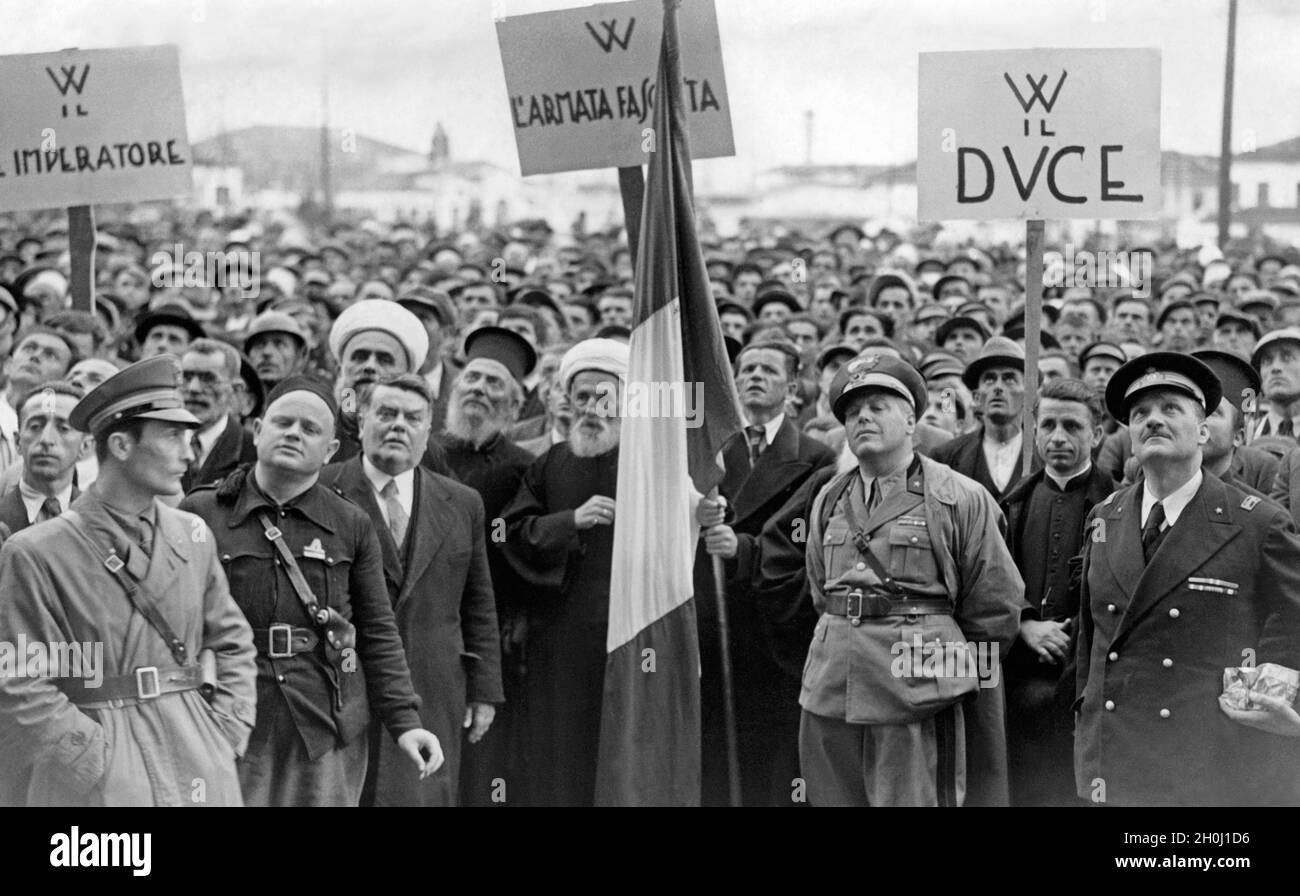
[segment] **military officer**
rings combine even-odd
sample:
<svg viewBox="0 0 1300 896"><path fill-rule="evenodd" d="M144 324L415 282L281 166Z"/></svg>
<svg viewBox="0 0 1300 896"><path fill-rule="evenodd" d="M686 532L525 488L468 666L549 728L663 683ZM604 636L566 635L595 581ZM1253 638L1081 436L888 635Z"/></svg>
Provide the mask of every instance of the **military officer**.
<svg viewBox="0 0 1300 896"><path fill-rule="evenodd" d="M258 722L238 770L244 798L249 805L358 805L367 767L367 733L372 711L424 778L436 771L444 759L437 737L421 727L418 705L384 577L381 548L367 512L317 481L323 464L338 446L332 426L337 410L326 386L300 374L283 379L268 397L267 411L255 428L258 462L238 469L219 483L194 490L182 504L212 526L233 595L252 626L257 656Z"/></svg>
<svg viewBox="0 0 1300 896"><path fill-rule="evenodd" d="M1223 388L1211 369L1198 358L1157 351L1125 363L1107 385L1106 400L1113 417L1128 424L1133 450L1143 470L1143 482L1118 490L1090 512L1084 544L1076 682L1075 771L1077 794L1098 803L1129 805L1255 805L1294 801L1294 747L1279 736L1234 722L1219 707L1225 668L1272 663L1300 669L1300 534L1284 509L1222 481L1203 467L1202 450L1209 438L1205 410L1219 407Z"/></svg>
<svg viewBox="0 0 1300 896"><path fill-rule="evenodd" d="M227 588L212 534L199 518L166 505L161 498L181 495L181 479L192 456L189 437L199 421L186 410L179 389L180 364L174 356L162 355L138 362L105 380L72 408L68 421L75 429L95 435L99 478L59 516L18 532L0 549L0 641L85 647L67 657L72 667L17 671L0 665L0 801L31 805L241 805L235 758L243 753L255 720L253 634Z"/></svg>
<svg viewBox="0 0 1300 896"><path fill-rule="evenodd" d="M865 354L848 363L831 385L831 405L859 462L855 468L833 478L814 501L809 527L808 580L818 619L804 671L801 692L800 765L813 805L916 805L1007 804L1004 711L998 662L1018 634L1024 587L1004 540L1005 521L989 493L976 482L914 452L911 436L929 398L923 379L911 364L883 354Z"/></svg>

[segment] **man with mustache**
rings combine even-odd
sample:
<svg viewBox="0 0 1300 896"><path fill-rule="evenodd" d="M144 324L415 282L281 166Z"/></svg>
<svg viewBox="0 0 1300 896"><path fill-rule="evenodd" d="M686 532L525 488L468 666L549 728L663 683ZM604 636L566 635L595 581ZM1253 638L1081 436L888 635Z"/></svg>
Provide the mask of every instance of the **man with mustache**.
<svg viewBox="0 0 1300 896"><path fill-rule="evenodd" d="M217 484L197 488L182 504L211 525L233 595L252 628L257 657L257 723L238 772L246 804L286 806L315 805L352 806L359 804L368 761L368 733L373 712L423 781L443 763L439 739L423 728L383 571L383 558L372 520L358 506L319 482L320 469L339 447L333 428L337 411L328 388L300 375L283 380L269 396L265 415L255 423L256 465L241 467Z"/></svg>
<svg viewBox="0 0 1300 896"><path fill-rule="evenodd" d="M1219 408L1223 388L1211 369L1197 357L1158 351L1141 356L1122 366L1107 386L1106 402L1116 420L1126 421L1144 481L1122 489L1092 509L1082 559L1076 686L1075 773L1078 796L1109 805L1256 805L1296 803L1294 743L1231 719L1219 705L1226 669L1272 663L1300 670L1300 536L1285 509L1222 481L1203 467L1207 409Z"/></svg>
<svg viewBox="0 0 1300 896"><path fill-rule="evenodd" d="M1024 399L1024 351L1017 343L1004 337L993 337L981 348L977 357L967 365L962 377L963 382L974 394L984 418L978 427L935 448L930 457L983 485L996 500L1001 500L1022 474L1022 415Z"/></svg>
<svg viewBox="0 0 1300 896"><path fill-rule="evenodd" d="M73 428L69 421L72 410L84 395L84 391L68 382L56 380L36 389L19 405L18 449L24 461L19 486L0 498L0 521L13 533L62 514L80 494L73 481L77 462L91 450L92 441L88 435Z"/></svg>
<svg viewBox="0 0 1300 896"><path fill-rule="evenodd" d="M461 802L465 805L492 805L493 780L518 780L522 773L518 763L521 747L523 680L523 641L526 630L526 608L520 601L521 589L498 550L502 537L500 512L518 491L520 482L535 457L506 436L506 430L516 417L523 402L523 380L537 363L533 348L521 335L503 328L485 327L471 333L465 344L467 362L451 385L443 431L438 438L454 477L480 494L484 508L484 531L496 599L496 612L500 633L505 704L499 707L491 729L478 741L465 746L461 775Z"/></svg>
<svg viewBox="0 0 1300 896"><path fill-rule="evenodd" d="M515 497L502 513L507 533L500 552L521 584L521 594L528 602L527 676L525 684L526 804L593 806L605 664L620 431L620 403L629 357L629 345L618 340L597 338L578 343L565 355L559 371L575 413L567 442L555 445L529 468Z"/></svg>
<svg viewBox="0 0 1300 896"><path fill-rule="evenodd" d="M197 486L224 478L238 466L257 459L252 435L243 428L239 415L233 411L234 383L239 380L241 359L237 350L224 342L203 338L190 343L181 359L183 393L187 409L200 423L191 436L191 447L194 457L186 474L182 479L182 487L187 492Z"/></svg>
<svg viewBox="0 0 1300 896"><path fill-rule="evenodd" d="M304 372L309 360L309 339L307 334L293 317L280 311L267 311L253 319L244 340L244 351L252 364L265 390L269 391L286 377Z"/></svg>
<svg viewBox="0 0 1300 896"><path fill-rule="evenodd" d="M380 542L385 576L420 707L420 720L443 744L446 761L438 773L424 781L377 725L372 725L370 766L362 805L452 806L457 804L462 728L470 745L480 742L494 721L495 705L502 702L499 635L487 554L487 530L482 501L471 488L417 466L432 428L432 397L423 376L408 374L379 379L361 398L360 413L363 454L325 469L321 482L334 487L368 513Z"/></svg>
<svg viewBox="0 0 1300 896"><path fill-rule="evenodd" d="M12 643L20 633L33 642L103 645L98 681L67 667L39 677L0 677L0 764L11 795L17 772L19 802L28 805L225 805L242 804L235 758L244 752L255 717L253 647L248 623L228 591L214 534L195 515L171 508L159 498L181 495L180 480L190 459L189 431L198 423L182 404L176 358L167 356L137 362L106 381L72 407L68 425L95 437L100 478L57 518L13 535L0 550L0 581L5 582L5 599L0 602L0 639ZM205 673L201 657L210 651L213 674ZM199 694L206 681L213 689L207 700Z"/></svg>

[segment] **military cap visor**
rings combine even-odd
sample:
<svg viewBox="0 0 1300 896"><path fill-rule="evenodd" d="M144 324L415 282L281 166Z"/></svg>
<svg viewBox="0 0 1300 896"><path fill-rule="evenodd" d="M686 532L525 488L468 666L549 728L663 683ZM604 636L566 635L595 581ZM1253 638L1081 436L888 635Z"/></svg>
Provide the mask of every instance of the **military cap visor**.
<svg viewBox="0 0 1300 896"><path fill-rule="evenodd" d="M1212 369L1202 361L1190 355L1171 352L1153 352L1138 357L1122 366L1112 377L1106 388L1105 401L1107 409L1116 420L1127 423L1130 406L1139 394L1154 389L1171 389L1188 395L1198 402L1207 414L1215 411L1223 397L1223 387Z"/></svg>
<svg viewBox="0 0 1300 896"><path fill-rule="evenodd" d="M179 360L171 355L163 355L133 363L107 379L81 399L71 412L68 423L79 431L97 434L109 426L131 419L155 420L182 424L189 427L198 427L201 423L185 407L179 388Z"/></svg>
<svg viewBox="0 0 1300 896"><path fill-rule="evenodd" d="M1223 398L1235 407L1239 413L1246 409L1242 407L1248 400L1253 410L1254 400L1261 392L1261 379L1259 373L1243 358L1231 353L1214 349L1206 349L1192 352L1191 356L1199 359L1211 369L1220 382L1223 392Z"/></svg>
<svg viewBox="0 0 1300 896"><path fill-rule="evenodd" d="M830 389L831 408L833 414L840 423L844 423L847 405L854 395L870 390L884 391L902 398L910 402L917 417L922 415L928 403L928 389L919 372L905 361L888 355L867 353L849 362L837 373Z"/></svg>

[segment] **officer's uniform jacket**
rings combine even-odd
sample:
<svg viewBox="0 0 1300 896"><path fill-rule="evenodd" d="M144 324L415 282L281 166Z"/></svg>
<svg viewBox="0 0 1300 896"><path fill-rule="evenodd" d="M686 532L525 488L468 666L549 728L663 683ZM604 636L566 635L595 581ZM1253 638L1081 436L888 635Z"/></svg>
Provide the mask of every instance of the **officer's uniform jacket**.
<svg viewBox="0 0 1300 896"><path fill-rule="evenodd" d="M857 468L832 479L815 500L810 522L806 572L814 605L820 614L804 670L800 704L809 712L858 724L904 724L924 719L977 689L976 678L940 677L897 677L891 672L896 644L912 645L914 635L930 642L994 642L1002 655L1018 634L1024 587L1004 541L1005 520L990 495L981 485L937 462L919 456L920 468L893 487L885 485L881 502L865 520L861 474ZM865 618L855 626L848 617L824 614L827 592L858 587L879 592L880 581L862 559L851 535L859 526L868 532L871 551L898 584L916 596L951 598L954 608L952 615ZM823 526L823 503L847 476L851 481Z"/></svg>
<svg viewBox="0 0 1300 896"><path fill-rule="evenodd" d="M1141 542L1142 483L1119 490L1090 513L1084 548L1078 659L1075 744L1076 785L1079 796L1113 804L1236 805L1295 801L1297 743L1238 724L1222 712L1218 703L1225 668L1269 662L1300 669L1300 536L1285 509L1225 483L1206 471L1201 486L1145 566Z"/></svg>
<svg viewBox="0 0 1300 896"><path fill-rule="evenodd" d="M311 651L286 658L269 658L262 643L257 654L259 717L265 717L282 702L271 697L278 689L312 761L366 732L372 710L394 738L421 726L407 664L385 581L381 551L370 516L346 498L319 483L279 508L257 487L252 468L241 468L219 484L200 487L187 496L181 507L201 515L213 530L232 595L255 631L279 622L321 633L310 619L258 518L264 512L281 534L321 607L332 607L356 626L356 656L335 666L327 660L323 643Z"/></svg>

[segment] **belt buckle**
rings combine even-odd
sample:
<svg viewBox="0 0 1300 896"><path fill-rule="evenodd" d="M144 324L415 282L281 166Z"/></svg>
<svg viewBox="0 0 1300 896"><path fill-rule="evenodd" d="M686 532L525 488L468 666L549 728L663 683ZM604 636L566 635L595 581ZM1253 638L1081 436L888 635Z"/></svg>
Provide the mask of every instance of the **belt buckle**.
<svg viewBox="0 0 1300 896"><path fill-rule="evenodd" d="M277 623L270 626L268 630L268 656L272 659L289 658L293 656L293 626L283 623ZM277 635L283 640L284 646L282 650L276 650Z"/></svg>
<svg viewBox="0 0 1300 896"><path fill-rule="evenodd" d="M862 590L856 590L849 593L846 599L845 615L853 626L857 626L861 624L864 596ZM852 608L855 597L857 602L856 609Z"/></svg>
<svg viewBox="0 0 1300 896"><path fill-rule="evenodd" d="M135 675L137 691L137 697L142 700L157 699L161 694L161 689L158 670L156 666L135 668Z"/></svg>

